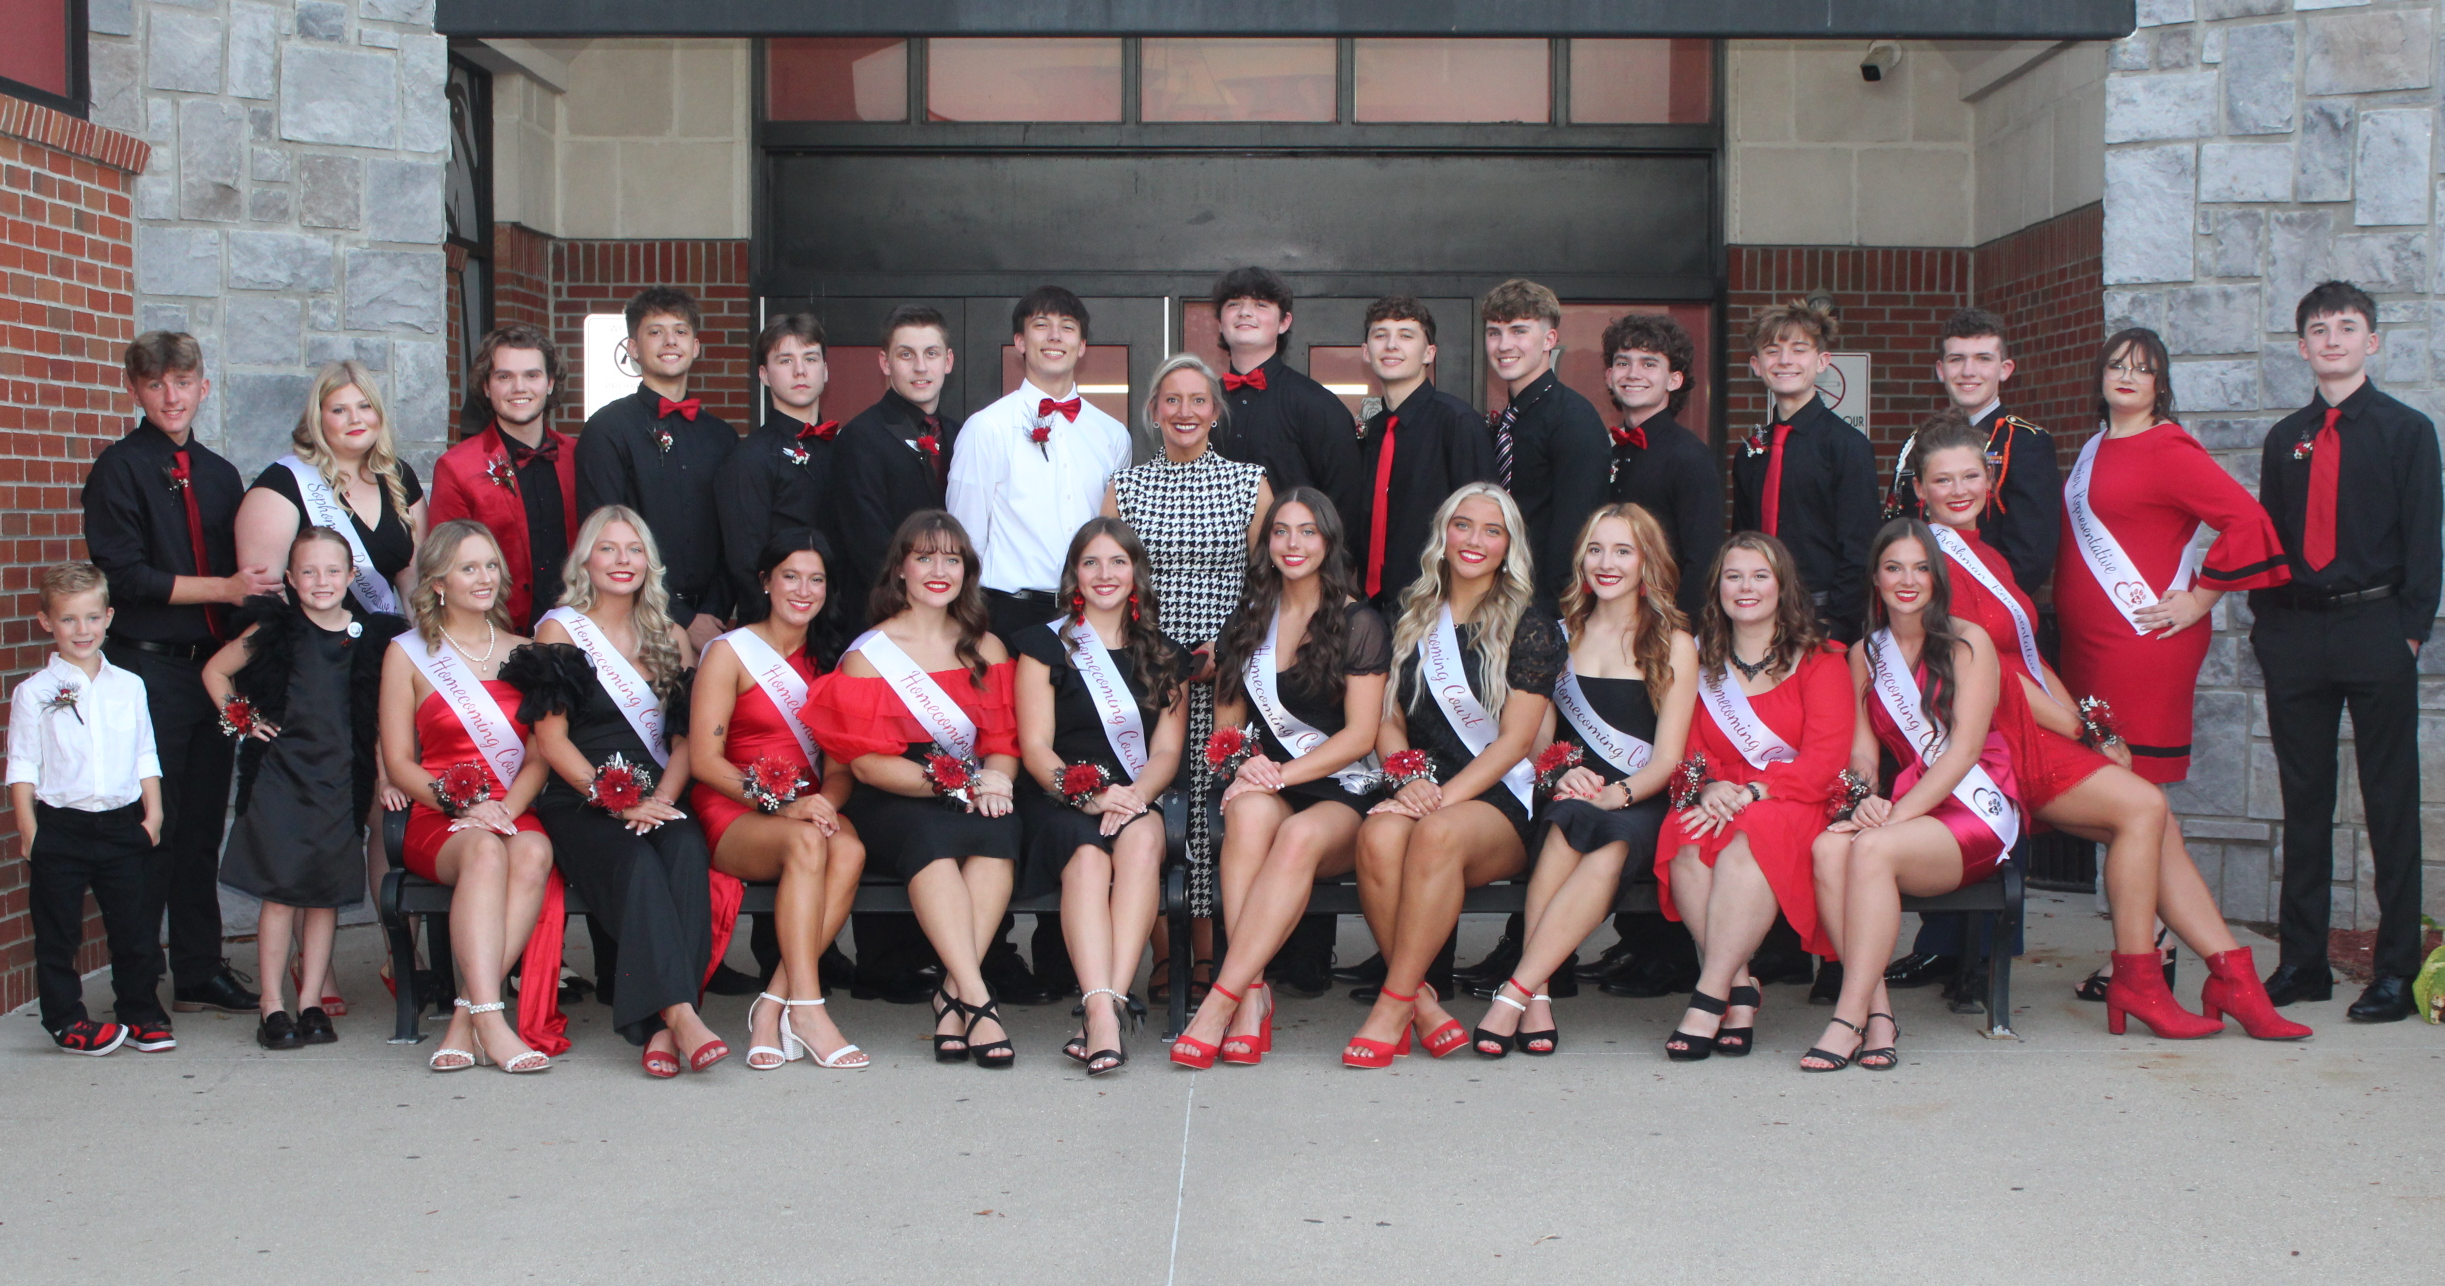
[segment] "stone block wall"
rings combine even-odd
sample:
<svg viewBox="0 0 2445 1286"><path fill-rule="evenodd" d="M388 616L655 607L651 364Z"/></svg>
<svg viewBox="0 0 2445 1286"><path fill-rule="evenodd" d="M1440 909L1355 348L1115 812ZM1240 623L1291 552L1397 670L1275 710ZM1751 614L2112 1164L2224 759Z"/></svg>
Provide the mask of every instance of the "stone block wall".
<svg viewBox="0 0 2445 1286"><path fill-rule="evenodd" d="M2372 369L2380 387L2438 419L2445 410L2445 259L2434 221L2445 194L2440 157L2440 36L2445 36L2445 3L2429 0L2138 0L2138 31L2108 50L2104 250L2105 326L2150 325L2168 339L2183 421L2241 482L2255 489L2259 445L2269 425L2314 393L2292 331L2292 308L2306 288L2328 277L2354 280L2378 299L2385 350ZM2214 618L2217 635L2199 685L2192 779L2171 792L2200 864L2232 919L2273 920L2282 841L2281 806L2245 603L2228 596ZM2421 724L2426 909L2445 915L2445 648L2430 646L2422 656ZM2336 928L2373 928L2372 876L2356 783L2347 752L2333 875Z"/></svg>
<svg viewBox="0 0 2445 1286"><path fill-rule="evenodd" d="M250 474L283 452L318 365L351 356L376 371L406 454L422 469L446 440L449 402L445 340L442 187L449 142L445 40L431 31L434 0L97 0L89 6L93 120L145 138L163 158L136 183L133 311L138 329L186 329L201 339L214 391L199 416L198 433Z"/></svg>

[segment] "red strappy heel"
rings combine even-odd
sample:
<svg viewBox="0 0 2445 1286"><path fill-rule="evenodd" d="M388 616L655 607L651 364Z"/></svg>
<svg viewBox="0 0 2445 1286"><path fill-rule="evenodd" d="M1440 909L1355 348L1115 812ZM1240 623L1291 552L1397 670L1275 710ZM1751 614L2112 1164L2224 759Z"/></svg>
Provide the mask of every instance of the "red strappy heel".
<svg viewBox="0 0 2445 1286"><path fill-rule="evenodd" d="M1432 1057L1439 1059L1451 1055L1469 1044L1468 1031L1458 1020L1447 1015L1446 1020L1430 1032L1420 1034L1418 1040ZM1439 995L1431 985L1421 982L1421 991L1429 998L1440 1000Z"/></svg>
<svg viewBox="0 0 2445 1286"><path fill-rule="evenodd" d="M643 1053L641 1062L644 1070L648 1075L658 1079L671 1079L680 1075L681 1066L675 1053L648 1047Z"/></svg>
<svg viewBox="0 0 2445 1286"><path fill-rule="evenodd" d="M1221 1049L1219 1044L1198 1041L1183 1034L1175 1039L1170 1051L1171 1061L1194 1070L1207 1070L1212 1067ZM1235 1008L1242 998L1216 983L1210 989L1211 993L1223 995L1234 1003Z"/></svg>
<svg viewBox="0 0 2445 1286"><path fill-rule="evenodd" d="M1266 1010L1257 1033L1253 1036L1228 1036L1222 1043L1221 1061L1239 1065L1258 1065L1272 1047L1273 1010L1274 1004L1269 984L1260 982L1251 986L1251 990L1263 989L1266 994Z"/></svg>
<svg viewBox="0 0 2445 1286"><path fill-rule="evenodd" d="M1410 1052L1412 1022L1404 1024L1401 1038L1397 1045L1362 1037L1352 1037L1341 1056L1345 1066L1366 1069L1384 1069L1390 1066L1392 1059ZM1404 995L1392 992L1386 987L1379 992L1381 996L1403 1003L1415 1003L1416 994Z"/></svg>

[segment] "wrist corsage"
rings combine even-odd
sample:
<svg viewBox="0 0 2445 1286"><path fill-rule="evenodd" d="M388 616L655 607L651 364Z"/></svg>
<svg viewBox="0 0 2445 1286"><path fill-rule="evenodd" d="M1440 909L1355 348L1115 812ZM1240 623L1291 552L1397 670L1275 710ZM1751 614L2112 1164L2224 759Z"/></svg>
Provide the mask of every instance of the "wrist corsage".
<svg viewBox="0 0 2445 1286"><path fill-rule="evenodd" d="M1114 784L1109 770L1099 763L1079 762L1065 766L1059 776L1058 785L1063 798L1074 808L1085 809L1097 794Z"/></svg>
<svg viewBox="0 0 2445 1286"><path fill-rule="evenodd" d="M449 766L432 779L431 788L442 805L442 811L453 818L462 817L471 808L492 798L490 776L482 766L473 762L460 762Z"/></svg>
<svg viewBox="0 0 2445 1286"><path fill-rule="evenodd" d="M800 796L808 783L803 769L797 764L767 755L754 760L742 774L741 793L761 814L774 814Z"/></svg>
<svg viewBox="0 0 2445 1286"><path fill-rule="evenodd" d="M1582 764L1584 757L1583 749L1575 743L1556 740L1535 758L1533 767L1536 789L1551 796L1557 788L1560 780L1569 770Z"/></svg>
<svg viewBox="0 0 2445 1286"><path fill-rule="evenodd" d="M259 721L255 707L247 698L233 693L219 708L219 729L226 735L242 738L252 735Z"/></svg>
<svg viewBox="0 0 2445 1286"><path fill-rule="evenodd" d="M1867 780L1854 770L1846 768L1838 775L1838 783L1842 793L1830 812L1829 821L1838 822L1849 820L1854 816L1859 805L1873 793L1873 787Z"/></svg>
<svg viewBox="0 0 2445 1286"><path fill-rule="evenodd" d="M1383 761L1383 776L1396 792L1414 782L1421 781L1433 782L1434 776L1431 760L1425 751L1414 748L1396 752Z"/></svg>
<svg viewBox="0 0 2445 1286"><path fill-rule="evenodd" d="M1694 806L1703 787L1708 783L1706 759L1703 754L1692 754L1676 768L1670 787L1671 806L1676 809L1686 809Z"/></svg>
<svg viewBox="0 0 2445 1286"><path fill-rule="evenodd" d="M937 743L925 759L924 772L926 779L937 795L967 804L972 803L976 777L981 768L973 759L954 753Z"/></svg>
<svg viewBox="0 0 2445 1286"><path fill-rule="evenodd" d="M1216 775L1227 778L1235 775L1238 770L1257 750L1258 742L1252 725L1247 726L1218 728L1209 738L1204 751L1206 760L1210 768Z"/></svg>
<svg viewBox="0 0 2445 1286"><path fill-rule="evenodd" d="M588 793L587 802L614 816L638 806L655 785L656 779L652 771L629 762L621 755L615 753L598 767Z"/></svg>
<svg viewBox="0 0 2445 1286"><path fill-rule="evenodd" d="M2123 741L2113 710L2105 699L2093 696L2080 698L2077 707L2083 731L2083 741L2096 748Z"/></svg>

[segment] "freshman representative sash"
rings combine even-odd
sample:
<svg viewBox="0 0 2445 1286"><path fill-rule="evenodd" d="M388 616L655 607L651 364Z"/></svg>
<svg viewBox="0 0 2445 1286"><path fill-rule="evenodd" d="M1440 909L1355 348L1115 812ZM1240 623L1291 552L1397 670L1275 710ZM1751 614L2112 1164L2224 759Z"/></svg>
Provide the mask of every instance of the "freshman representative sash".
<svg viewBox="0 0 2445 1286"><path fill-rule="evenodd" d="M932 734L934 740L963 757L976 758L977 727L972 719L911 657L879 629L872 629L856 638L850 649L863 653L879 674L900 696L907 710Z"/></svg>
<svg viewBox="0 0 2445 1286"><path fill-rule="evenodd" d="M2095 458L2106 433L2102 430L2085 445L2065 484L2065 508L2077 545L2091 575L2139 636L2152 633L2138 621L2137 613L2164 597L2155 591L2105 523L2094 512L2088 500ZM2189 588L2204 558L2204 551L2194 545L2186 548L2165 595Z"/></svg>
<svg viewBox="0 0 2445 1286"><path fill-rule="evenodd" d="M589 618L574 609L565 606L552 609L540 619L559 622L593 662L598 681L660 766L667 768L670 756L665 744L663 710L650 685Z"/></svg>
<svg viewBox="0 0 2445 1286"><path fill-rule="evenodd" d="M1914 684L1906 688L1909 668L1889 629L1878 631L1874 637L1878 663L1872 667L1874 686L1884 709L1917 754L1923 766L1930 767L1947 747L1948 740L1924 713L1923 697ZM1998 837L2006 854L2017 840L2020 824L2018 810L1982 766L1974 762L1950 794Z"/></svg>
<svg viewBox="0 0 2445 1286"><path fill-rule="evenodd" d="M2043 682L2044 668L2036 646L2033 627L2012 593L1956 531L1940 524L1931 524L1937 543L1944 554L2002 604L2014 622L2020 655L2031 677Z"/></svg>
<svg viewBox="0 0 2445 1286"><path fill-rule="evenodd" d="M1086 689L1098 712L1098 720L1112 749L1132 783L1143 774L1150 757L1141 705L1128 689L1109 652L1091 627L1065 618L1046 623L1048 627L1068 643Z"/></svg>
<svg viewBox="0 0 2445 1286"><path fill-rule="evenodd" d="M1499 726L1468 686L1463 652L1457 639L1456 629L1448 604L1441 609L1435 629L1422 638L1418 646L1422 679L1436 700L1450 726L1475 755L1483 755L1496 738ZM1534 768L1524 759L1505 772L1501 780L1525 808L1533 808Z"/></svg>
<svg viewBox="0 0 2445 1286"><path fill-rule="evenodd" d="M1284 748L1295 758L1305 755L1328 740L1329 736L1294 716L1280 700L1275 663L1280 614L1278 607L1261 646L1251 655L1244 669L1244 685L1251 701ZM1348 794L1363 795L1371 790L1380 771L1374 753L1331 775Z"/></svg>
<svg viewBox="0 0 2445 1286"><path fill-rule="evenodd" d="M277 462L288 469L295 478L306 514L313 524L333 530L347 542L352 554L352 587L361 603L371 611L395 615L401 612L394 587L378 573L356 530L357 526L319 470L290 453Z"/></svg>
<svg viewBox="0 0 2445 1286"><path fill-rule="evenodd" d="M1698 695L1710 714L1752 767L1762 769L1772 763L1796 761L1799 754L1756 714L1749 699L1736 682L1731 682L1728 667L1723 675L1710 677L1701 669Z"/></svg>
<svg viewBox="0 0 2445 1286"><path fill-rule="evenodd" d="M1614 727L1594 711L1570 663L1566 652L1562 671L1555 688L1553 702L1558 712L1581 736L1587 746L1626 775L1634 775L1646 766L1653 754L1652 744ZM1568 627L1562 627L1563 638L1568 642Z"/></svg>
<svg viewBox="0 0 2445 1286"><path fill-rule="evenodd" d="M427 649L417 631L411 629L395 637L394 645L400 647L458 719L505 793L523 765L524 745L513 724L484 685L452 650L434 651Z"/></svg>
<svg viewBox="0 0 2445 1286"><path fill-rule="evenodd" d="M821 765L810 732L799 715L807 700L809 686L801 674L749 627L741 627L719 637L728 643L759 687L776 708L810 766Z"/></svg>

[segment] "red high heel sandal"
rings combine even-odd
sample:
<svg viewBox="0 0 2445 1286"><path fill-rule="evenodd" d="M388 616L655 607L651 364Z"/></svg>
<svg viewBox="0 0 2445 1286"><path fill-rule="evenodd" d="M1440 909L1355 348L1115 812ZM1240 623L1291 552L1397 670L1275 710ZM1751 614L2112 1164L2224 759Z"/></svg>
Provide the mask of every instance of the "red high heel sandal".
<svg viewBox="0 0 2445 1286"><path fill-rule="evenodd" d="M1222 1050L1219 1044L1198 1041L1183 1034L1175 1039L1170 1052L1171 1061L1194 1070L1209 1070ZM1233 1002L1235 1009L1242 997L1215 983L1209 992L1226 997Z"/></svg>
<svg viewBox="0 0 2445 1286"><path fill-rule="evenodd" d="M1447 1016L1446 1020L1431 1031L1419 1034L1418 1040L1432 1057L1440 1059L1457 1052L1469 1044L1467 1029L1456 1019ZM1428 998L1439 1000L1439 995L1431 985L1421 982L1421 990Z"/></svg>
<svg viewBox="0 0 2445 1286"><path fill-rule="evenodd" d="M1260 982L1252 986L1251 990L1264 989L1266 1008L1257 1033L1253 1036L1230 1036L1222 1042L1220 1061L1227 1063L1252 1066L1261 1063L1263 1056L1271 1051L1274 1009L1274 1003L1269 984Z"/></svg>
<svg viewBox="0 0 2445 1286"><path fill-rule="evenodd" d="M2197 1039L2221 1033L2223 1022L2194 1014L2180 1006L2164 982L2161 957L2152 952L2131 954L2113 953L2113 975L2106 995L2108 1033L2122 1036L2126 1029L2126 1015L2139 1018L2159 1039Z"/></svg>
<svg viewBox="0 0 2445 1286"><path fill-rule="evenodd" d="M1411 1028L1415 1023L1404 1023L1401 1037L1397 1045L1362 1037L1352 1037L1341 1056L1345 1066L1366 1069L1383 1069L1389 1067L1393 1058L1407 1055L1411 1049ZM1379 995L1403 1003L1415 1003L1416 994L1402 995L1383 988Z"/></svg>
<svg viewBox="0 0 2445 1286"><path fill-rule="evenodd" d="M2211 975L2202 986L2202 1002L2205 1019L2220 1022L2223 1014L2230 1014L2252 1038L2264 1040L2298 1040L2314 1035L2313 1029L2278 1015L2255 969L2254 954L2250 948L2242 947L2205 958Z"/></svg>
<svg viewBox="0 0 2445 1286"><path fill-rule="evenodd" d="M658 1079L671 1079L680 1075L681 1066L675 1053L649 1047L642 1054L642 1067L648 1075Z"/></svg>

